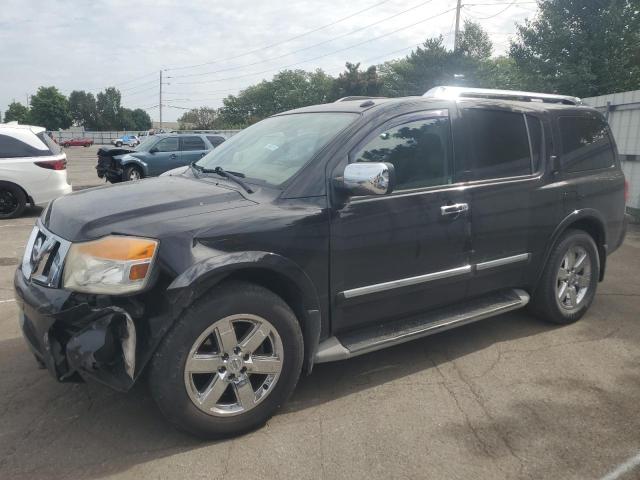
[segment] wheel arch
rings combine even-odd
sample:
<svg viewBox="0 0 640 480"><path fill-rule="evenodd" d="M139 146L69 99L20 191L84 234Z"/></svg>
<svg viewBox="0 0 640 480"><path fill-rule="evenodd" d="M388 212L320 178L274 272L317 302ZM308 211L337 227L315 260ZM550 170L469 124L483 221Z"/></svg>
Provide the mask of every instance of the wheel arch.
<svg viewBox="0 0 640 480"><path fill-rule="evenodd" d="M231 280L239 280L257 284L279 296L289 305L298 319L303 334L305 351L303 370L310 373L320 337L322 323L320 302L315 285L303 269L290 259L277 254L268 252L253 251L224 254L207 259L192 266L174 280L168 288L168 292L177 294L177 304L182 309L187 307L218 285Z"/></svg>
<svg viewBox="0 0 640 480"><path fill-rule="evenodd" d="M141 161L140 160L133 157L133 159L122 160L121 158L120 163L120 164L123 169L131 166L135 166L137 168L141 171L143 177L147 177L148 175L148 170L146 165Z"/></svg>
<svg viewBox="0 0 640 480"><path fill-rule="evenodd" d="M600 266L599 281L604 279L607 255L607 241L605 224L605 220L601 213L593 209L581 209L573 212L566 216L554 231L544 253L544 259L537 275L535 285L537 286L546 264L554 248L563 234L570 229L582 230L590 235L593 239L597 248Z"/></svg>
<svg viewBox="0 0 640 480"><path fill-rule="evenodd" d="M24 186L12 180L0 179L0 184L4 183L13 185L20 189L25 195L27 202L28 203L32 205L32 206L35 205L34 199L27 190Z"/></svg>

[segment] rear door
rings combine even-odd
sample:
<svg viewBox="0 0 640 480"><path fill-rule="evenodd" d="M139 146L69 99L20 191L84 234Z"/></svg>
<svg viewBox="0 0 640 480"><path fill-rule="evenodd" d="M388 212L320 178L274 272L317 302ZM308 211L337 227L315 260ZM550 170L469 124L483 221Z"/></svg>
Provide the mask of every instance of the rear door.
<svg viewBox="0 0 640 480"><path fill-rule="evenodd" d="M180 135L181 147L180 146L181 153L181 158L178 166L187 165L202 158L208 151L208 148L204 140L201 136L193 135Z"/></svg>
<svg viewBox="0 0 640 480"><path fill-rule="evenodd" d="M453 185L453 154L449 110L441 109L399 116L372 130L354 147L349 156L349 162L388 162L394 164L397 181L396 190L390 195L350 197L332 216L331 231L331 288L334 301L332 319L334 333L377 322L384 322L418 314L432 308L461 300L465 297L470 269L468 255L468 218L464 209L468 203L465 191ZM342 175L344 164L339 166L333 177Z"/></svg>
<svg viewBox="0 0 640 480"><path fill-rule="evenodd" d="M152 149L156 151L148 156L148 168L150 176L156 176L168 170L181 166L181 153L179 147L180 142L178 136L164 137L156 143Z"/></svg>
<svg viewBox="0 0 640 480"><path fill-rule="evenodd" d="M471 263L477 271L470 284L469 295L476 296L497 289L522 286L525 282L527 269L533 254L538 252L550 234L548 230L557 222L556 202L557 198L553 192L545 192L542 177L542 168L544 153L543 125L539 114L502 107L460 102L463 134L460 138L464 144L457 146L458 180L464 182L469 196L471 228Z"/></svg>

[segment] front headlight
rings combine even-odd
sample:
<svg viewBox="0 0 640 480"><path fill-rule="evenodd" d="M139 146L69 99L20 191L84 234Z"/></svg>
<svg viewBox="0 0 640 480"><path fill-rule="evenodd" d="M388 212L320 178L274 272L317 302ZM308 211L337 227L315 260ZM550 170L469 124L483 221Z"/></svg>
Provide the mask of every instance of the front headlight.
<svg viewBox="0 0 640 480"><path fill-rule="evenodd" d="M64 288L79 292L99 294L124 294L142 290L147 284L157 249L158 241L144 238L121 236L108 236L98 240L72 244L68 252L64 268L63 282Z"/></svg>

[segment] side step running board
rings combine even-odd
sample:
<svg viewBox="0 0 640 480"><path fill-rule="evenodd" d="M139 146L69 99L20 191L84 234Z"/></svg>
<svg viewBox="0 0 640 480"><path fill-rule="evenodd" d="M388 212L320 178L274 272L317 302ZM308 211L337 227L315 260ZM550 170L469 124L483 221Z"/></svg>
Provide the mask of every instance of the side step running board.
<svg viewBox="0 0 640 480"><path fill-rule="evenodd" d="M359 330L331 337L320 343L315 359L315 363L322 363L346 359L399 344L446 330L524 307L529 301L530 297L524 290L514 289L495 293L471 300L460 305L445 307L431 312L426 316L410 318L364 328Z"/></svg>

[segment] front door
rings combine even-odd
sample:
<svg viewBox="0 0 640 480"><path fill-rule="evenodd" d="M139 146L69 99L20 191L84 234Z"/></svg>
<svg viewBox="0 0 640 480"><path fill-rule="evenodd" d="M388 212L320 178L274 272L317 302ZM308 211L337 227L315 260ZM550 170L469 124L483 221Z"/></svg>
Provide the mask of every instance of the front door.
<svg viewBox="0 0 640 480"><path fill-rule="evenodd" d="M466 192L452 185L453 167L450 117L447 110L433 110L397 117L370 132L350 153L348 162L388 162L394 165L397 182L394 192L388 195L351 197L334 212L331 225L331 277L333 334L367 324L386 321L419 314L432 308L465 298L470 273L467 206Z"/></svg>
<svg viewBox="0 0 640 480"><path fill-rule="evenodd" d="M153 148L154 152L149 155L148 165L149 175L152 176L157 176L166 171L180 166L181 153L179 149L179 141L178 136L174 136L170 137L166 137L158 141Z"/></svg>

